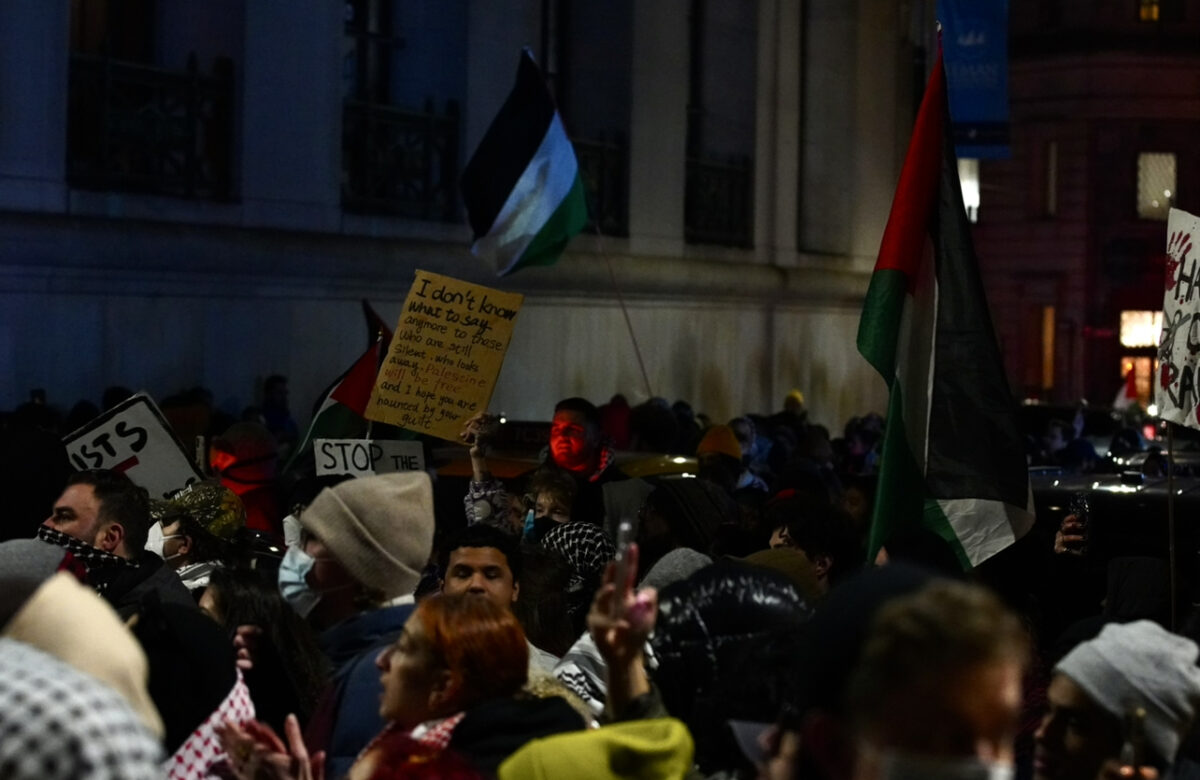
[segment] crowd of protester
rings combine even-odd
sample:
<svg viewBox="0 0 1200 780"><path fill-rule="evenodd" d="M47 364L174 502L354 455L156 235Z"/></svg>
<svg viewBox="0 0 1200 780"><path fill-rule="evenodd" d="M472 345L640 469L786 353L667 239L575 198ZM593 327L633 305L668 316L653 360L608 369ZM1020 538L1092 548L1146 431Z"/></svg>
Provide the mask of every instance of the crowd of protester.
<svg viewBox="0 0 1200 780"><path fill-rule="evenodd" d="M260 405L235 416L221 413L201 388L164 399L160 407L182 443L198 442L209 478L155 500L122 472L74 470L60 438L131 394L111 387L100 406L82 401L65 414L40 398L0 418L0 474L10 499L0 538L0 778L742 778L1087 778L1200 776L1194 718L1200 705L1199 622L1170 610L1163 559L1088 559L1085 526L1077 516L1035 532L973 571L964 573L950 541L916 528L889 539L876 561L866 558L884 419L866 414L833 433L809 420L801 392L789 393L779 411L714 421L681 402L565 399L553 408L547 447L528 474L493 477L500 421L478 413L461 430L471 477L457 480L430 470L357 477L313 475L287 404L286 378L270 377ZM1082 586L1099 569L1107 579L1104 594ZM1064 449L1046 434L1047 459ZM646 468L654 454L673 467Z"/></svg>

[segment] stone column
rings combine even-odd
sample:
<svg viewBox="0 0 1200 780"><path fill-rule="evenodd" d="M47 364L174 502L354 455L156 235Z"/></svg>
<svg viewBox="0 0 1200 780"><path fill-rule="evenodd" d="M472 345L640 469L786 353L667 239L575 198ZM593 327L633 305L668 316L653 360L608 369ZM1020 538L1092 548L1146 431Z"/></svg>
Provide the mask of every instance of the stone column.
<svg viewBox="0 0 1200 780"><path fill-rule="evenodd" d="M0 208L24 211L63 212L66 204L66 153L70 4L65 2L0 2L0 90L4 119L0 123Z"/></svg>
<svg viewBox="0 0 1200 780"><path fill-rule="evenodd" d="M684 186L685 182L689 48L687 23L689 4L686 0L657 0L633 5L633 40L629 218L630 250L635 254L682 255L684 247Z"/></svg>
<svg viewBox="0 0 1200 780"><path fill-rule="evenodd" d="M795 262L798 203L800 125L801 26L802 3L795 0L762 0L758 10L758 63L755 160L755 217L754 244L761 262L789 265Z"/></svg>

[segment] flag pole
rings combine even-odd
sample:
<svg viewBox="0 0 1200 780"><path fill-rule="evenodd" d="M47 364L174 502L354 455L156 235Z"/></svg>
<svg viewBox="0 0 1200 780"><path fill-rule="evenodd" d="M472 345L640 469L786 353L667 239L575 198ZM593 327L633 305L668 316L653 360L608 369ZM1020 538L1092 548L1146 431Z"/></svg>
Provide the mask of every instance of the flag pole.
<svg viewBox="0 0 1200 780"><path fill-rule="evenodd" d="M1177 615L1177 571L1176 548L1176 519L1175 515L1176 493L1174 483L1174 443L1173 422L1167 421L1167 436L1168 454L1167 465L1168 487L1168 537L1169 555L1171 618L1170 626L1172 631L1176 629Z"/></svg>
<svg viewBox="0 0 1200 780"><path fill-rule="evenodd" d="M607 265L613 287L616 293L625 322L630 335L632 344L646 390L648 399L654 397L650 381L633 327L629 313L616 277L611 258L601 249L602 254Z"/></svg>
<svg viewBox="0 0 1200 780"><path fill-rule="evenodd" d="M379 354L379 364L376 369L378 373L384 362L388 358L387 350L383 349L383 338L384 332L381 326L377 326L375 332L375 343L381 347ZM368 440L372 439L374 420L368 419L365 434L365 438ZM364 306L370 306L364 298Z"/></svg>
<svg viewBox="0 0 1200 780"><path fill-rule="evenodd" d="M606 250L603 235L600 228L598 215L593 224L594 232L597 239L598 250L605 262L609 273L611 283L617 297L629 334L647 394L647 398L652 398L654 395L639 345L615 270L610 256Z"/></svg>

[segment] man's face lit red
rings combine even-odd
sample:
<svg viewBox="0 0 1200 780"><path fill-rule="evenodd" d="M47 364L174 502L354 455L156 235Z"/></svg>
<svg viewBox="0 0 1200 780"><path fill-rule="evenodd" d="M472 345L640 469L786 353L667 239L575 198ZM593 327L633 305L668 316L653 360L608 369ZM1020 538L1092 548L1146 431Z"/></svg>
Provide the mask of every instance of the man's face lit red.
<svg viewBox="0 0 1200 780"><path fill-rule="evenodd" d="M598 448L598 435L594 427L587 422L583 414L575 411L562 410L555 413L552 423L550 438L550 448L555 464L572 472L585 472L594 467Z"/></svg>

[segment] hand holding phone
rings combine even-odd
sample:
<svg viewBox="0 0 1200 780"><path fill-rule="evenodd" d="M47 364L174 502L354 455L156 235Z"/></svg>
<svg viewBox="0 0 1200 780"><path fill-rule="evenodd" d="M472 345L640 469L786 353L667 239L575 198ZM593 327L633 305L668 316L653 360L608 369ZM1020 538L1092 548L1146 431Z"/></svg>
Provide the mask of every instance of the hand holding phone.
<svg viewBox="0 0 1200 780"><path fill-rule="evenodd" d="M470 451L471 457L478 457L483 455L488 445L497 433L499 425L499 417L483 412L479 412L466 421L462 430L459 434L459 440L471 447Z"/></svg>
<svg viewBox="0 0 1200 780"><path fill-rule="evenodd" d="M622 617L636 576L636 558L631 568L631 553L633 541L633 523L628 519L622 519L618 527L616 547L614 582L615 588L610 607L610 615L614 620Z"/></svg>
<svg viewBox="0 0 1200 780"><path fill-rule="evenodd" d="M1145 754L1145 724L1147 713L1144 707L1133 705L1127 712L1125 720L1125 737L1120 756L1120 760L1123 765L1136 768L1143 765Z"/></svg>
<svg viewBox="0 0 1200 780"><path fill-rule="evenodd" d="M1090 514L1090 506L1086 494L1079 492L1073 495L1068 505L1068 514L1064 517L1056 534L1055 541L1055 553L1082 556L1086 555L1087 549Z"/></svg>
<svg viewBox="0 0 1200 780"><path fill-rule="evenodd" d="M1123 780L1127 778L1136 778L1140 780L1157 780L1159 776L1156 768L1144 764L1146 755L1146 737L1145 733L1147 712L1143 706L1133 704L1127 710L1124 722L1124 741L1118 760L1110 760L1104 763L1098 776L1102 780Z"/></svg>
<svg viewBox="0 0 1200 780"><path fill-rule="evenodd" d="M653 587L634 591L638 568L638 545L632 541L633 531L631 527L623 533L618 529L618 537L624 537L618 548L618 558L609 563L601 586L597 592L587 619L588 628L599 652L611 669L631 663L639 664L645 642L653 630L657 616L657 592Z"/></svg>

